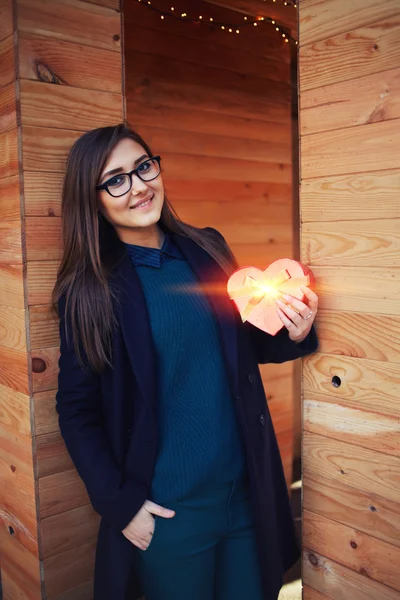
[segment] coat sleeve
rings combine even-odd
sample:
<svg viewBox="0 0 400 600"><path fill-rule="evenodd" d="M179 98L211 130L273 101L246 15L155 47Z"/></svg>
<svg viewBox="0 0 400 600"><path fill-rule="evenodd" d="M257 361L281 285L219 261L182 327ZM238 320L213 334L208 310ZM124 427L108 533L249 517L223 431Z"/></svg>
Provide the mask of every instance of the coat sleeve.
<svg viewBox="0 0 400 600"><path fill-rule="evenodd" d="M62 297L59 302L60 326L60 351L58 385L58 391L56 395L56 408L58 413L60 430L69 453L81 478L85 485L94 509L121 532L145 502L147 492L143 484L124 480L121 472L117 465L106 437L101 408L100 376L89 369L83 369L79 364L71 339L67 342L65 328L65 302Z"/></svg>

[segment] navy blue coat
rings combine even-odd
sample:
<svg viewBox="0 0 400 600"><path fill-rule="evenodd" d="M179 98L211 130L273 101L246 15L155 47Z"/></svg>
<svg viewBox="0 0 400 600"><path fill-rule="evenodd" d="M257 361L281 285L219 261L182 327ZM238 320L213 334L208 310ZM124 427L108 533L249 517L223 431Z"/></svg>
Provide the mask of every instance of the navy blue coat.
<svg viewBox="0 0 400 600"><path fill-rule="evenodd" d="M96 374L80 367L71 343L66 341L63 300L59 301L61 348L59 382L57 401L60 429L71 457L87 489L93 507L102 517L97 546L94 593L95 600L133 600L141 595L132 565L133 547L121 532L148 498L157 452L157 379L155 353L146 304L139 278L128 256L123 255L113 273L111 284L120 298L115 307L118 324L113 336L113 367ZM219 327L223 355L230 383L234 407L237 413L244 440L261 564L265 585L265 599L276 600L284 573L297 559L299 554L281 461L257 363L279 363L303 356L317 350L317 340L314 329L302 344L298 345L290 340L285 329L273 337L247 324L243 324L227 295L213 294L207 285L207 293ZM174 234L172 238L201 282L226 285L227 275L207 253L191 240Z"/></svg>

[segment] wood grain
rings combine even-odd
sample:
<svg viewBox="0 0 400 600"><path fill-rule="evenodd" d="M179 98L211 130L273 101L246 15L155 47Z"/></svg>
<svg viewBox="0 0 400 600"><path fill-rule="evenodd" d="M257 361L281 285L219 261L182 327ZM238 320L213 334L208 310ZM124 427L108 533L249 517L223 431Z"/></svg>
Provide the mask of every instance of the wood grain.
<svg viewBox="0 0 400 600"><path fill-rule="evenodd" d="M59 345L59 324L58 319L53 315L49 306L45 305L41 305L39 306L31 306L29 310L30 334L30 344L31 350L36 350L42 348L51 347Z"/></svg>
<svg viewBox="0 0 400 600"><path fill-rule="evenodd" d="M354 80L347 81L331 85L326 85L320 88L305 91L300 95L301 109L301 134L305 135L314 133L394 119L400 117L400 69L398 68L359 78L357 84L363 91L362 95L354 95Z"/></svg>
<svg viewBox="0 0 400 600"><path fill-rule="evenodd" d="M0 186L0 218L2 222L10 220L15 220L20 218L20 207L19 184L19 175L1 179Z"/></svg>
<svg viewBox="0 0 400 600"><path fill-rule="evenodd" d="M370 314L393 315L400 315L400 302L398 294L400 275L400 267L353 267L343 267L339 268L327 266L311 266L313 272L316 279L316 289L320 298L319 306L323 309L360 312Z"/></svg>
<svg viewBox="0 0 400 600"><path fill-rule="evenodd" d="M93 582L91 577L91 580L82 584L74 588L73 593L74 600L92 600L93 596ZM67 591L57 595L52 598L52 600L70 600L71 596L71 591L67 589Z"/></svg>
<svg viewBox="0 0 400 600"><path fill-rule="evenodd" d="M27 33L49 37L81 44L120 52L120 16L116 11L91 4L78 0L57 0L49 3L44 0L19 0L18 22L20 31Z"/></svg>
<svg viewBox="0 0 400 600"><path fill-rule="evenodd" d="M57 379L58 374L59 346L53 348L37 349L32 353L32 380L34 392L38 392L53 389L57 389L58 382Z"/></svg>
<svg viewBox="0 0 400 600"><path fill-rule="evenodd" d="M307 431L339 440L348 441L356 445L393 455L400 456L400 420L397 416L393 417L363 410L354 409L340 403L334 403L329 399L309 398L306 393L303 403L303 427ZM380 410L377 405L376 410Z"/></svg>
<svg viewBox="0 0 400 600"><path fill-rule="evenodd" d="M17 129L17 115L16 92L16 83L9 83L7 86L0 88L0 133L3 133ZM0 54L0 60L2 58Z"/></svg>
<svg viewBox="0 0 400 600"><path fill-rule="evenodd" d="M39 489L39 493L40 515L41 519L83 506L88 504L89 501L85 487L82 481L75 470L72 470L47 476L39 479L38 483Z"/></svg>
<svg viewBox="0 0 400 600"><path fill-rule="evenodd" d="M63 173L52 173L30 172L24 171L24 178L25 213L27 217L43 216L56 217L61 217L61 199L63 179ZM47 185L43 186L43 179L44 177Z"/></svg>
<svg viewBox="0 0 400 600"><path fill-rule="evenodd" d="M58 261L33 261L27 263L28 298L29 305L44 304L49 305L51 298L51 294L55 284L59 263Z"/></svg>
<svg viewBox="0 0 400 600"><path fill-rule="evenodd" d="M398 387L400 383L400 364L386 363L371 360L333 355L315 354L304 359L303 385L305 398L309 392L336 399L340 402L357 409L362 408L390 416L400 416L400 409L398 401ZM333 386L333 377L340 377L340 387Z"/></svg>
<svg viewBox="0 0 400 600"><path fill-rule="evenodd" d="M122 95L98 91L94 94L92 90L87 90L37 81L22 80L20 84L21 92L21 110L22 126L28 125L35 127L48 127L85 131L99 127L107 126L111 123L117 123L122 121Z"/></svg>
<svg viewBox="0 0 400 600"><path fill-rule="evenodd" d="M53 389L52 391L38 392L34 394L33 399L34 429L36 437L38 436L59 431L58 420L56 409L55 391Z"/></svg>
<svg viewBox="0 0 400 600"><path fill-rule="evenodd" d="M17 130L13 129L4 133L0 133L0 146L3 150L0 154L0 179L7 178L18 173L18 145Z"/></svg>
<svg viewBox="0 0 400 600"><path fill-rule="evenodd" d="M26 351L18 350L8 347L0 346L0 384L9 387L14 390L25 394L29 394L28 363L28 355Z"/></svg>
<svg viewBox="0 0 400 600"><path fill-rule="evenodd" d="M26 315L25 310L17 308L8 307L4 306L0 306L0 345L6 347L17 350L26 351L27 347L26 340L25 323Z"/></svg>
<svg viewBox="0 0 400 600"><path fill-rule="evenodd" d="M353 221L320 222L304 223L302 228L301 249L302 259L308 264L319 265L350 266L354 267L366 265L380 267L391 266L400 267L400 219L385 219L376 220L360 220L355 230Z"/></svg>
<svg viewBox="0 0 400 600"><path fill-rule="evenodd" d="M120 0L83 0L83 1L113 9L119 11L120 9Z"/></svg>
<svg viewBox="0 0 400 600"><path fill-rule="evenodd" d="M351 526L372 536L385 541L400 548L400 503L388 500L373 493L360 491L315 473L308 469L303 478L303 505L305 509L324 516L340 523Z"/></svg>
<svg viewBox="0 0 400 600"><path fill-rule="evenodd" d="M351 29L362 27L394 15L398 14L398 5L397 0L386 0L382 3L378 3L374 0L354 0L350 3L342 3L335 0L302 0L300 15L300 20L301 36L300 41L301 45L310 44L320 40L326 39L327 35L331 36L338 34L347 32Z"/></svg>
<svg viewBox="0 0 400 600"><path fill-rule="evenodd" d="M93 90L117 93L121 94L121 53L97 47L93 48L62 40L28 34L20 34L18 47L20 76L22 79L39 80L37 65L43 64L68 86Z"/></svg>
<svg viewBox="0 0 400 600"><path fill-rule="evenodd" d="M400 335L400 317L386 315L344 312L324 310L318 310L318 326L319 350L325 354L334 354L362 358L366 358L379 361L400 363L400 348L398 342Z"/></svg>
<svg viewBox="0 0 400 600"><path fill-rule="evenodd" d="M40 569L39 558L21 544L18 538L9 534L8 528L0 527L0 542L2 550L2 559L1 563L2 575L2 590L4 600L12 600L16 599L31 600L41 600Z"/></svg>
<svg viewBox="0 0 400 600"><path fill-rule="evenodd" d="M74 466L66 448L60 432L54 432L36 436L35 440L36 444L37 472L37 477L43 477L57 473L59 473L73 469Z"/></svg>
<svg viewBox="0 0 400 600"><path fill-rule="evenodd" d="M82 135L82 132L69 130L24 126L22 131L23 135L24 161L24 167L26 170L46 172L50 171L64 173L66 164L67 155L74 142Z"/></svg>
<svg viewBox="0 0 400 600"><path fill-rule="evenodd" d="M3 265L8 264L13 264L22 262L22 252L21 229L21 224L20 220L13 221L9 220L0 223L0 261Z"/></svg>
<svg viewBox="0 0 400 600"><path fill-rule="evenodd" d="M356 489L368 493L372 493L395 502L399 501L398 488L398 479L400 471L400 465L397 457L392 456L339 441L305 431L303 437L303 452L304 472L327 478Z"/></svg>
<svg viewBox="0 0 400 600"><path fill-rule="evenodd" d="M351 527L340 524L325 517L306 510L304 513L303 540L305 547L339 563L374 580L378 581L398 590L400 589L400 576L398 566L400 558L400 548L399 548L361 532Z"/></svg>
<svg viewBox="0 0 400 600"><path fill-rule="evenodd" d="M28 437L32 435L31 429L30 408L30 397L22 393L14 391L9 386L0 385L0 423L8 427L16 432Z"/></svg>
<svg viewBox="0 0 400 600"><path fill-rule="evenodd" d="M95 557L95 543L90 543L48 558L44 560L45 580L45 585L46 595L49 600L64 592L70 591L72 594L75 587L93 577Z"/></svg>
<svg viewBox="0 0 400 600"><path fill-rule="evenodd" d="M9 306L7 307L24 308L25 306L24 298L23 275L22 264L14 265L4 265L0 264L0 305Z"/></svg>
<svg viewBox="0 0 400 600"><path fill-rule="evenodd" d="M12 0L0 0L0 40L2 40L13 33L14 28L13 23Z"/></svg>
<svg viewBox="0 0 400 600"><path fill-rule="evenodd" d="M253 203L261 203L260 209L271 211L279 210L281 205L290 206L292 201L291 184L279 184L271 182L237 181L223 180L193 179L189 181L182 179L174 179L168 175L166 179L166 194L174 206L177 202L196 203L206 200L221 203L221 210L227 212L231 205L239 204L246 207Z"/></svg>
<svg viewBox="0 0 400 600"><path fill-rule="evenodd" d="M344 221L359 221L361 212L363 219L382 219L382 206L384 206L384 218L389 219L400 218L400 203L398 197L398 190L400 186L400 170L385 170L378 172L371 170L365 173L358 173L342 176L326 176L316 179L302 180L301 191L301 218L303 223L310 222L329 221L330 223Z"/></svg>
<svg viewBox="0 0 400 600"><path fill-rule="evenodd" d="M303 578L304 584L326 595L334 600L378 600L394 600L398 599L398 592L367 577L333 561L315 552L309 550L305 548L303 554Z"/></svg>
<svg viewBox="0 0 400 600"><path fill-rule="evenodd" d="M61 260L62 248L60 244L61 236L61 217L50 217L46 218L38 217L26 217L26 235L27 257L27 261Z"/></svg>
<svg viewBox="0 0 400 600"><path fill-rule="evenodd" d="M308 586L303 586L303 600L329 600L329 597L319 592Z"/></svg>
<svg viewBox="0 0 400 600"><path fill-rule="evenodd" d="M78 508L46 518L41 521L41 529L43 558L47 558L73 549L82 545L95 542L97 537L100 521L100 517L89 504Z"/></svg>
<svg viewBox="0 0 400 600"><path fill-rule="evenodd" d="M307 45L302 45L300 49L300 92L348 80L354 80L364 76L398 67L400 55L400 51L397 43L400 26L400 16L397 11L391 16L381 21L373 21L369 24L359 28L349 28L345 34L333 35L327 32L326 39Z"/></svg>
<svg viewBox="0 0 400 600"><path fill-rule="evenodd" d="M353 127L303 136L301 142L302 152L301 175L303 180L313 178L349 174L384 169L398 169L400 165L400 159L397 147L397 138L394 133L399 126L398 119L386 122L372 123L357 127Z"/></svg>

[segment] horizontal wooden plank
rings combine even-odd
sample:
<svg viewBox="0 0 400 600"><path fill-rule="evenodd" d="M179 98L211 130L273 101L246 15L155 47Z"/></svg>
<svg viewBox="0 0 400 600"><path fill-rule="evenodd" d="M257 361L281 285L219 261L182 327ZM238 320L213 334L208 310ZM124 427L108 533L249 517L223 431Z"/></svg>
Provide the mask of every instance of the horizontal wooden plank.
<svg viewBox="0 0 400 600"><path fill-rule="evenodd" d="M340 403L344 403L348 406L356 409L361 408L390 416L400 416L400 408L398 400L398 387L400 383L400 364L382 362L365 359L322 354L318 353L304 358L303 381L305 398L309 393L335 398ZM340 378L340 383L333 381L334 377Z"/></svg>
<svg viewBox="0 0 400 600"><path fill-rule="evenodd" d="M25 321L26 317L25 310L17 308L8 307L0 305L0 346L7 347L12 349L26 351L27 346L26 341Z"/></svg>
<svg viewBox="0 0 400 600"><path fill-rule="evenodd" d="M23 273L22 264L12 265L0 264L0 305L19 308L25 308L23 280Z"/></svg>
<svg viewBox="0 0 400 600"><path fill-rule="evenodd" d="M32 434L31 427L30 398L28 395L18 392L4 385L0 385L0 423L29 438Z"/></svg>
<svg viewBox="0 0 400 600"><path fill-rule="evenodd" d="M134 73L137 77L158 79L179 82L183 86L197 84L211 90L218 89L237 93L245 89L247 94L252 94L264 97L265 102L274 101L280 101L286 104L290 104L290 86L288 82L273 81L259 77L237 73L223 69L211 68L201 64L195 65L188 64L181 60L130 50L125 51L125 63L126 73Z"/></svg>
<svg viewBox="0 0 400 600"><path fill-rule="evenodd" d="M19 2L18 19L19 31L78 43L83 45L103 48L120 52L120 43L121 29L120 16L116 11L84 2L80 0L57 0L53 2L47 2L43 0L22 0Z"/></svg>
<svg viewBox="0 0 400 600"><path fill-rule="evenodd" d="M73 589L73 596L74 600L92 600L93 596L93 577L88 582L84 583ZM70 600L71 596L71 590L67 590L67 591L57 595L52 598L52 600Z"/></svg>
<svg viewBox="0 0 400 600"><path fill-rule="evenodd" d="M94 48L62 40L28 34L20 34L18 43L20 77L24 79L39 80L38 65L43 65L60 80L66 85L78 88L118 93L122 93L121 60L121 53L101 48Z"/></svg>
<svg viewBox="0 0 400 600"><path fill-rule="evenodd" d="M344 311L351 311L370 314L393 315L400 315L400 300L398 294L400 275L400 269L396 267L384 267L380 269L376 267L361 267L355 268L345 267L315 266L311 265L312 270L316 279L316 289L320 297L320 308L324 309Z"/></svg>
<svg viewBox="0 0 400 600"><path fill-rule="evenodd" d="M400 27L400 16L397 9L391 16L381 21L372 21L367 25L359 28L351 26L346 33L330 36L328 29L326 39L310 44L301 46L300 51L299 73L300 77L300 92L307 90L348 80L354 80L355 89L358 89L358 84L355 80L366 75L377 73L399 66L400 50L397 43Z"/></svg>
<svg viewBox="0 0 400 600"><path fill-rule="evenodd" d="M221 203L228 203L224 209L227 210L229 206L240 203L244 206L248 204L261 202L261 207L265 201L270 209L283 205L291 206L292 202L292 190L290 184L281 184L270 182L258 182L249 180L244 182L214 179L211 181L207 179L193 179L189 181L182 179L172 179L169 175L166 184L166 190L168 198L174 206L177 202L193 202L195 203L206 200Z"/></svg>
<svg viewBox="0 0 400 600"><path fill-rule="evenodd" d="M397 590L400 590L400 575L398 567L400 559L400 548L394 546L357 530L306 510L303 515L303 542L305 547L341 564L372 579Z"/></svg>
<svg viewBox="0 0 400 600"><path fill-rule="evenodd" d="M123 121L123 108L122 95L99 91L86 90L63 85L56 85L39 81L22 80L20 84L21 92L21 117L23 126L27 125L35 127L50 127L85 131L99 127L107 126L111 123L117 123Z"/></svg>
<svg viewBox="0 0 400 600"><path fill-rule="evenodd" d="M19 180L19 176L15 175L0 180L0 218L2 222L10 220L15 220L20 219L21 212L20 207Z"/></svg>
<svg viewBox="0 0 400 600"><path fill-rule="evenodd" d="M50 260L60 260L62 255L61 236L61 217L50 217L46 218L40 217L27 217L25 222L26 224L26 246L27 260L31 261Z"/></svg>
<svg viewBox="0 0 400 600"><path fill-rule="evenodd" d="M243 160L247 162L252 161L286 164L291 164L291 146L287 143L280 143L268 144L264 141L237 137L226 138L219 135L213 135L198 132L194 133L175 129L172 136L170 129L147 126L144 129L146 142L159 153L176 154L188 153L193 156L219 157Z"/></svg>
<svg viewBox="0 0 400 600"><path fill-rule="evenodd" d="M329 597L319 592L308 586L303 586L303 600L329 600Z"/></svg>
<svg viewBox="0 0 400 600"><path fill-rule="evenodd" d="M120 0L83 0L83 1L113 9L119 11L120 9Z"/></svg>
<svg viewBox="0 0 400 600"><path fill-rule="evenodd" d="M187 82L183 85L175 80L162 79L155 76L136 75L134 62L132 63L126 83L126 92L129 116L130 120L135 123L134 114L129 109L129 104L135 101L139 104L147 106L151 109L155 109L160 106L176 109L195 109L202 112L222 114L224 118L228 115L244 119L255 119L277 124L286 123L290 118L291 106L286 93L274 101L266 101L265 97L252 94L244 88L237 90L233 95L229 89L219 88L213 88L211 94L207 85L198 83L195 80L191 83Z"/></svg>
<svg viewBox="0 0 400 600"><path fill-rule="evenodd" d="M68 153L74 143L82 134L82 132L62 129L57 129L23 126L24 168L28 170L46 172L48 171L64 173Z"/></svg>
<svg viewBox="0 0 400 600"><path fill-rule="evenodd" d="M12 427L2 423L0 425L0 458L9 464L15 466L15 471L17 470L33 477L34 471L33 472L34 466L32 438L24 435Z"/></svg>
<svg viewBox="0 0 400 600"><path fill-rule="evenodd" d="M400 68L384 71L357 79L357 86L364 91L362 95L354 94L354 80L347 81L311 90L305 90L300 97L301 121L301 134L305 135L325 131L400 118Z"/></svg>
<svg viewBox="0 0 400 600"><path fill-rule="evenodd" d="M40 525L41 529L42 549L44 559L54 555L74 549L89 543L95 542L97 537L100 520L99 516L89 504L63 513L42 519Z"/></svg>
<svg viewBox="0 0 400 600"><path fill-rule="evenodd" d="M303 476L303 505L305 509L324 516L340 523L351 526L372 536L383 540L400 548L400 503L393 502L375 494L363 492L326 478L307 469Z"/></svg>
<svg viewBox="0 0 400 600"><path fill-rule="evenodd" d="M16 87L16 83L10 83L4 87L0 87L0 133L3 133L17 129L17 118ZM2 58L0 53L0 60Z"/></svg>
<svg viewBox="0 0 400 600"><path fill-rule="evenodd" d="M281 60L275 60L271 57L255 56L250 57L240 50L233 48L226 48L222 50L220 46L208 43L204 40L199 40L192 37L182 37L169 31L168 26L161 32L144 26L140 19L139 12L137 16L136 26L129 27L129 35L125 35L125 52L142 52L145 47L146 52L154 56L164 57L170 60L178 60L185 64L187 69L200 67L221 70L221 72L228 71L241 76L246 81L247 77L264 78L271 81L286 82L290 81L290 65ZM210 85L213 86L212 77L212 72L210 72ZM182 55L182 47L186 49ZM139 10L144 8L138 6Z"/></svg>
<svg viewBox="0 0 400 600"><path fill-rule="evenodd" d="M303 426L305 430L339 440L348 441L357 445L396 456L400 457L400 417L393 417L363 410L354 409L340 403L335 403L329 398L325 400L321 398L309 398L306 392L303 402ZM376 410L380 410L377 405Z"/></svg>
<svg viewBox="0 0 400 600"><path fill-rule="evenodd" d="M304 584L326 595L333 600L378 600L398 600L398 592L361 574L356 572L317 553L305 548L303 554L303 580Z"/></svg>
<svg viewBox="0 0 400 600"><path fill-rule="evenodd" d="M14 221L8 220L9 221L0 222L0 262L3 264L13 264L22 262L21 222L19 219Z"/></svg>
<svg viewBox="0 0 400 600"><path fill-rule="evenodd" d="M70 470L74 468L74 466L66 448L60 432L54 432L36 436L35 440L36 444L37 476L42 477Z"/></svg>
<svg viewBox="0 0 400 600"><path fill-rule="evenodd" d="M366 172L383 169L398 169L400 165L400 157L398 152L396 131L400 126L400 119L390 121L374 123L357 127L351 127L336 131L323 132L301 137L302 158L301 165L301 176L302 180L313 178L352 173Z"/></svg>
<svg viewBox="0 0 400 600"><path fill-rule="evenodd" d="M304 223L302 227L301 246L302 260L308 264L319 265L352 266L352 267L368 265L377 267L394 266L400 267L400 219L385 219L376 220L360 220L355 229L353 221L320 222ZM382 214L386 214L383 208Z"/></svg>
<svg viewBox="0 0 400 600"><path fill-rule="evenodd" d="M342 3L335 0L303 0L300 13L300 40L301 46L315 42L337 34L348 32L350 28L352 29L366 26L391 16L398 14L398 4L397 0L385 0L385 2L380 3L375 0L354 0L350 3Z"/></svg>
<svg viewBox="0 0 400 600"><path fill-rule="evenodd" d="M0 154L0 180L18 174L19 167L18 156L18 135L17 130L12 130L4 133L0 133L0 146L3 150Z"/></svg>
<svg viewBox="0 0 400 600"><path fill-rule="evenodd" d="M319 350L325 354L334 354L364 358L380 361L384 361L400 363L400 348L399 344L400 334L400 317L360 313L341 312L326 310L318 310L318 326Z"/></svg>
<svg viewBox="0 0 400 600"><path fill-rule="evenodd" d="M30 346L31 350L55 346L59 345L58 319L53 315L49 306L45 305L38 306L31 306L29 310L30 324Z"/></svg>
<svg viewBox="0 0 400 600"><path fill-rule="evenodd" d="M303 458L304 472L312 473L316 476L324 477L364 492L372 493L397 503L400 503L400 495L398 481L400 474L399 458L385 454L305 431L303 437Z"/></svg>
<svg viewBox="0 0 400 600"><path fill-rule="evenodd" d="M366 173L358 173L349 175L324 177L316 179L304 180L301 186L301 219L303 223L324 221L335 222L345 220L358 221L361 214L363 219L382 219L382 206L386 207L383 215L388 219L400 218L400 203L398 197L398 190L400 186L400 170L393 170L377 172L371 170Z"/></svg>
<svg viewBox="0 0 400 600"><path fill-rule="evenodd" d="M226 115L209 111L203 111L195 106L190 105L175 107L158 105L150 106L140 98L127 95L127 120L144 130L152 126L163 129L169 123L176 123L174 131L183 131L204 134L212 136L220 136L253 140L262 140L268 143L285 144L288 148L288 153L291 153L291 133L290 114L287 115L286 124L284 121L276 123L258 119L258 114L253 114L254 118Z"/></svg>
<svg viewBox="0 0 400 600"><path fill-rule="evenodd" d="M28 353L23 350L16 350L10 347L0 346L0 384L8 387L24 394L29 394Z"/></svg>
<svg viewBox="0 0 400 600"><path fill-rule="evenodd" d="M9 534L8 528L0 527L0 543L2 550L1 569L2 567L2 591L4 600L12 600L19 598L26 600L41 600L42 596L41 591L40 564L38 556L33 553L28 549L24 547L16 537Z"/></svg>
<svg viewBox="0 0 400 600"><path fill-rule="evenodd" d="M58 415L56 411L56 404L55 395L56 393L53 389L52 391L38 392L33 395L33 409L35 433L36 436L42 435L59 431L58 419Z"/></svg>
<svg viewBox="0 0 400 600"><path fill-rule="evenodd" d="M24 171L24 178L25 213L27 217L39 216L61 217L61 198L64 173L52 173L32 172ZM43 178L46 177L46 186L43 186Z"/></svg>
<svg viewBox="0 0 400 600"><path fill-rule="evenodd" d="M276 238L272 237L268 238L268 242L262 245L258 243L254 244L250 243L242 244L232 244L231 248L238 262L239 266L254 266L264 270L268 264L270 264L274 261L284 257L293 258L293 243L286 244L277 242Z"/></svg>
<svg viewBox="0 0 400 600"><path fill-rule="evenodd" d="M59 261L34 261L27 263L28 300L29 305L45 304L48 305L51 301L51 295L56 281L56 277L59 265Z"/></svg>
<svg viewBox="0 0 400 600"><path fill-rule="evenodd" d="M82 481L75 470L72 470L47 476L39 479L39 495L40 515L41 519L83 506L89 504L89 501L85 487Z"/></svg>
<svg viewBox="0 0 400 600"><path fill-rule="evenodd" d="M164 153L162 157L163 161L164 176L167 187L169 177L175 180L179 177L186 181L196 180L201 179L216 180L226 179L231 181L245 181L252 180L255 182L268 182L282 184L290 184L292 179L292 169L290 164L257 161L253 160L245 160L229 158L219 158L216 161L215 157L172 153Z"/></svg>
<svg viewBox="0 0 400 600"><path fill-rule="evenodd" d="M58 595L67 591L71 592L82 583L93 577L95 558L95 543L89 543L79 547L48 558L44 560L45 582L46 597L51 600Z"/></svg>
<svg viewBox="0 0 400 600"><path fill-rule="evenodd" d="M13 9L12 0L0 0L0 41L12 34L14 30L13 17Z"/></svg>
<svg viewBox="0 0 400 600"><path fill-rule="evenodd" d="M53 348L37 349L32 352L32 379L34 392L38 392L53 389L57 389L58 381L57 382L58 372L59 346Z"/></svg>

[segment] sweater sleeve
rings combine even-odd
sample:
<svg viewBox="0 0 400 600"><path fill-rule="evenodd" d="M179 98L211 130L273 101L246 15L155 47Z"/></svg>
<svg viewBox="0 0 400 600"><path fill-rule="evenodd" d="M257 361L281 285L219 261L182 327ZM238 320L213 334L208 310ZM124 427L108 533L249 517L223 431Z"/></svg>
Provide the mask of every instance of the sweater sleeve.
<svg viewBox="0 0 400 600"><path fill-rule="evenodd" d="M56 395L56 407L59 418L59 427L69 453L81 478L85 485L94 509L105 519L121 531L126 527L144 503L147 491L142 484L130 480L124 481L122 474L115 461L105 433L101 408L100 376L91 370L80 365L71 340L67 341L65 323L65 301L62 297L59 302L60 326L60 351L58 385L58 391ZM84 362L87 362L83 353Z"/></svg>

